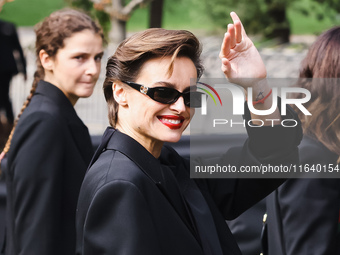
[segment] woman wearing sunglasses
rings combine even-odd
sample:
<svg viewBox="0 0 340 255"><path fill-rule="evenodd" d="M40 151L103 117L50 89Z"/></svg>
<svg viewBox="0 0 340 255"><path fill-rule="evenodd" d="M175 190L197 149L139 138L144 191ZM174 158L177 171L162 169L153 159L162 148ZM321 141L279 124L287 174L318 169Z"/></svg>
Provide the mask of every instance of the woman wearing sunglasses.
<svg viewBox="0 0 340 255"><path fill-rule="evenodd" d="M164 142L177 142L188 125L196 107L200 106L201 96L190 82L191 78L198 79L203 71L200 59L200 43L194 35L187 31L171 31L163 29L150 29L136 34L122 42L112 57L108 60L104 92L108 104L110 125L103 137L103 141L93 159L82 186L77 209L77 254L98 254L151 255L166 254L170 255L241 254L224 220L235 217L280 185L282 180L202 179L198 180L190 179L189 172L189 162L181 157L171 147L163 147ZM233 24L229 25L221 47L222 70L231 81L238 81L242 87L253 86L254 94L270 94L270 90L264 82L254 82L265 77L266 73L263 63L254 45L246 35L238 17L232 12ZM274 162L278 157L282 160L292 161L296 160L297 145L300 140L300 127L289 129L289 137L284 129L272 128L272 132L262 132L262 127L249 131L250 140L245 144L242 157L249 163L259 164L261 160ZM271 116L251 116L257 119L281 119L278 109ZM259 103L258 109L268 109L271 105L272 96L268 96L263 105ZM250 83L250 79L238 80L243 77L254 78Z"/></svg>

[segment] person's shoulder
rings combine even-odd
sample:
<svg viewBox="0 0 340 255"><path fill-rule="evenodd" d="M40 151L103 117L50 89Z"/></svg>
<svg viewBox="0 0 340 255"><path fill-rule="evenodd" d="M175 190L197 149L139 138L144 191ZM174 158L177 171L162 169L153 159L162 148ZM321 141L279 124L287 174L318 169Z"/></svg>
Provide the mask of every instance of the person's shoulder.
<svg viewBox="0 0 340 255"><path fill-rule="evenodd" d="M300 162L303 163L316 162L314 163L321 162L325 162L329 163L334 161L335 162L337 158L336 154L332 152L327 148L320 142L313 138L305 135L299 147Z"/></svg>
<svg viewBox="0 0 340 255"><path fill-rule="evenodd" d="M0 21L0 32L2 35L9 36L13 34L16 30L16 26L12 23L7 21L1 20Z"/></svg>
<svg viewBox="0 0 340 255"><path fill-rule="evenodd" d="M32 104L24 110L22 115L19 119L24 119L27 121L36 121L48 123L59 123L58 118L59 112L57 108L55 107L46 107L46 105L41 105L40 107L36 107Z"/></svg>
<svg viewBox="0 0 340 255"><path fill-rule="evenodd" d="M105 150L99 155L99 157L88 170L84 178L81 190L81 199L86 200L93 199L105 186L105 189L109 188L114 189L117 185L128 188L129 186L133 186L139 188L145 186L145 183L149 181L147 177L135 163L125 155L118 151L114 150Z"/></svg>
<svg viewBox="0 0 340 255"><path fill-rule="evenodd" d="M19 138L20 137L24 138L33 134L39 134L42 136L49 134L54 134L55 139L61 139L60 135L62 132L64 126L61 121L52 114L48 112L44 111L24 111L22 115L19 119L18 123L15 130L15 136Z"/></svg>
<svg viewBox="0 0 340 255"><path fill-rule="evenodd" d="M86 174L84 181L84 185L95 186L100 187L100 186L119 181L129 182L138 184L140 181L146 177L138 166L134 162L121 152L114 150L104 150L94 164L90 168Z"/></svg>
<svg viewBox="0 0 340 255"><path fill-rule="evenodd" d="M19 120L16 126L12 140L9 152L9 161L13 162L16 157L22 157L22 156L26 158L30 155L35 154L34 158L40 158L44 157L49 150L50 146L54 148L63 148L66 146L64 133L62 131L62 127L58 121L48 114L40 112L34 112L24 117L23 115Z"/></svg>
<svg viewBox="0 0 340 255"><path fill-rule="evenodd" d="M37 94L32 97L32 100L28 107L30 110L31 111L37 111L47 113L53 115L59 114L61 107L62 106L55 103L52 99L44 95L38 94Z"/></svg>
<svg viewBox="0 0 340 255"><path fill-rule="evenodd" d="M24 111L21 118L25 119L29 119L32 118L37 121L42 120L47 121L45 122L59 123L59 125L61 125L63 117L63 113L61 109L61 106L56 104L55 102L47 97L46 97L39 95L34 95L31 101L27 107Z"/></svg>
<svg viewBox="0 0 340 255"><path fill-rule="evenodd" d="M0 25L4 25L15 26L12 22L6 21L2 19L0 19Z"/></svg>

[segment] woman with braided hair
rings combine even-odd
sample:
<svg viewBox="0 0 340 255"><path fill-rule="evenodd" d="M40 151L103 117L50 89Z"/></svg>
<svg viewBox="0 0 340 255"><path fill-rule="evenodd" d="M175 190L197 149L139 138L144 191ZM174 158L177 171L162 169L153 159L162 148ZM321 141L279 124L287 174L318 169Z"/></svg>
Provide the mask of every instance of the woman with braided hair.
<svg viewBox="0 0 340 255"><path fill-rule="evenodd" d="M7 154L7 166L4 172L7 186L6 231L5 255L24 254L56 254L60 255L75 254L75 219L76 203L80 187L87 167L93 154L90 136L87 128L76 114L74 106L79 98L85 98L91 96L100 72L101 60L103 53L103 34L101 28L87 15L78 11L67 9L54 12L41 23L36 29L36 48L37 66L31 91L24 104L2 155Z"/></svg>

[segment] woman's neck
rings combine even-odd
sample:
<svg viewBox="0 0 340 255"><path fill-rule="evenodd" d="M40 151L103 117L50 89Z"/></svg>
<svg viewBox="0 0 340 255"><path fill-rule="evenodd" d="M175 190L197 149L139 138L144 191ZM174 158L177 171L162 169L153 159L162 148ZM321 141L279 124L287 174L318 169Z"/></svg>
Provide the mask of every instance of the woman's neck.
<svg viewBox="0 0 340 255"><path fill-rule="evenodd" d="M151 154L156 158L159 158L164 142L152 139L144 136L130 128L119 124L120 123L117 123L115 128L121 132L129 136L135 140L139 143Z"/></svg>

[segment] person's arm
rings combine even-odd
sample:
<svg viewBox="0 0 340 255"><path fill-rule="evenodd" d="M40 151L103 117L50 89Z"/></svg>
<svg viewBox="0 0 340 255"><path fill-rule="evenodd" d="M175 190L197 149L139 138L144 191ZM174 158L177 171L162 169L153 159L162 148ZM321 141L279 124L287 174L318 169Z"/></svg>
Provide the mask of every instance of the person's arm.
<svg viewBox="0 0 340 255"><path fill-rule="evenodd" d="M227 79L231 82L239 85L246 90L250 86L252 89L252 97L253 101L257 101L266 98L263 103L255 104L254 108L258 110L267 110L271 108L272 104L273 95L270 93L271 89L268 84L266 78L266 69L258 51L247 35L239 18L234 11L230 14L235 24L228 24L228 30L224 36L219 57L220 57L222 64L221 68ZM266 115L258 115L251 112L251 119L263 120L264 125L270 125L273 123L267 119L274 119L281 120L280 114L277 108L273 113ZM260 124L259 120L253 124Z"/></svg>
<svg viewBox="0 0 340 255"><path fill-rule="evenodd" d="M258 166L268 164L277 165L298 164L298 151L297 147L301 140L302 136L302 132L300 122L295 112L289 107L287 107L287 114L281 117L279 106L271 115L256 115L249 111L249 107L245 107L246 111L244 117L247 123L252 119L261 119L265 124L261 127L246 126L249 137L244 145L237 162L235 162L235 156L231 156L228 152L222 157L218 163L220 165L229 165L232 161L239 171L241 166ZM231 13L234 24L229 24L227 33L225 34L221 48L220 56L222 63L222 70L230 82L240 85L245 89L252 86L253 92L253 98L259 93L267 94L270 90L265 79L266 75L266 70L261 58L257 50L252 42L247 36L241 22L235 13ZM266 177L257 176L258 179L249 176L249 179L229 179L205 180L213 197L214 200L226 219L233 219L262 199L284 182L284 179L263 179ZM297 124L295 127L285 127L278 125L272 127L273 123L265 119L294 119ZM259 110L269 109L272 104L272 93L262 104L257 104L253 106ZM200 162L199 165L212 165L208 163Z"/></svg>
<svg viewBox="0 0 340 255"><path fill-rule="evenodd" d="M78 250L78 254L87 255L95 254L100 255L119 254L130 255L141 254L139 255L162 254L157 241L158 237L154 228L154 223L149 211L147 203L140 190L133 183L122 180L116 180L106 184L95 193L86 212L78 208L77 219L84 218L85 220L82 231L83 235L76 238L81 241Z"/></svg>
<svg viewBox="0 0 340 255"><path fill-rule="evenodd" d="M15 248L23 254L47 254L51 255L56 254L61 254L62 246L61 226L63 199L62 195L63 179L64 142L60 124L51 116L41 113L34 113L17 127L9 154L9 176L12 189L8 191L12 210L13 218L15 241Z"/></svg>

